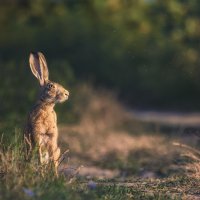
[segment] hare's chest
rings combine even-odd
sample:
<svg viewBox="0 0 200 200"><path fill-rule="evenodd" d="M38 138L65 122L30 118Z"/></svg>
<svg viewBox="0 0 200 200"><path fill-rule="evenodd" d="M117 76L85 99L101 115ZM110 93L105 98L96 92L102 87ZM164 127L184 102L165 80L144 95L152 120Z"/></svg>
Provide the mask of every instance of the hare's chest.
<svg viewBox="0 0 200 200"><path fill-rule="evenodd" d="M55 111L54 110L49 112L48 111L47 117L45 121L45 123L48 128L48 130L56 130L57 128L57 117Z"/></svg>

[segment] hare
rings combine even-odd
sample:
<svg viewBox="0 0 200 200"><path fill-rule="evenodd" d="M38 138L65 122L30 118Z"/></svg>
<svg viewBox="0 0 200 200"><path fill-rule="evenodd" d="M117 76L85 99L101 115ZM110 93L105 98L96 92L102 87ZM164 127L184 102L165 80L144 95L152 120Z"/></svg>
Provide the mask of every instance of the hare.
<svg viewBox="0 0 200 200"><path fill-rule="evenodd" d="M60 154L60 149L58 146L57 141L58 137L57 118L56 112L54 111L54 107L56 103L61 103L67 100L69 96L69 92L63 87L59 84L49 80L49 74L46 60L44 56L40 51L36 53L31 53L29 58L29 62L31 70L34 76L38 79L40 87L40 94L38 99L35 105L32 110L29 114L26 126L24 133L25 142L30 147L29 150L33 147L37 146L39 151L39 160L41 164L48 164L51 160L54 164L56 174L58 177L58 172L57 170L59 162Z"/></svg>

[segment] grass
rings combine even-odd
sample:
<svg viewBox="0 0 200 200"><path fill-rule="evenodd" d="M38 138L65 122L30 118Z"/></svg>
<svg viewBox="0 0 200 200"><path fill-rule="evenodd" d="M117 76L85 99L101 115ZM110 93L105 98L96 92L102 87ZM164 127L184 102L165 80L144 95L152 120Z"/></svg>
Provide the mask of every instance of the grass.
<svg viewBox="0 0 200 200"><path fill-rule="evenodd" d="M61 146L63 153L66 148L70 148L70 154L67 154L68 158L60 165L60 177L56 178L51 166L39 166L37 156L29 162L24 162L24 152L22 140L22 135L20 130L4 129L4 136L2 136L0 144L0 199L49 199L98 200L150 199L154 200L191 199L199 198L200 184L200 153L198 149L190 147L191 135L188 141L176 135L170 137L161 131L155 131L152 124L144 124L133 119L129 115L125 110L118 102L115 97L105 92L98 92L94 91L90 88L84 86L81 91L80 99L77 102L77 113L79 120L76 124L64 125L59 126L60 134L59 146ZM84 168L79 167L84 164Z"/></svg>
<svg viewBox="0 0 200 200"><path fill-rule="evenodd" d="M95 178L92 182L85 179L80 179L78 178L71 182L63 175L58 178L55 177L51 168L40 167L35 160L29 163L24 162L24 154L22 144L19 139L19 137L15 137L15 139L10 145L4 146L1 142L0 157L0 169L1 173L0 182L0 199L67 199L72 199L76 200L83 199L98 199L96 200L105 199L117 199L115 200L124 199L156 199L160 200L169 199L188 199L188 193L191 195L195 195L199 192L200 186L200 180L191 177L183 176L172 177L164 179L146 179L132 178L123 182L116 179L111 181L107 180L100 181Z"/></svg>
<svg viewBox="0 0 200 200"><path fill-rule="evenodd" d="M123 199L156 199L160 200L169 199L191 199L199 195L200 187L200 180L198 176L198 171L188 174L181 173L163 178L145 178L133 176L129 176L131 173L124 179L122 181L121 177L117 177L111 180L107 179L90 178L89 180L86 178L77 176L70 180L64 173L59 176L59 178L56 178L51 167L43 167L38 164L37 159L34 159L30 162L25 162L24 157L23 144L19 135L19 131L17 131L13 140L8 145L8 142L4 142L4 138L1 139L0 150L0 199L59 199L72 199L77 200L81 199L85 200L92 199L102 200L110 199L114 200ZM131 169L138 165L137 160L132 161L128 159L130 163L127 165ZM108 166L105 164L102 168L120 169L121 165L112 166ZM150 152L153 154L147 154L149 158L154 158L155 152ZM188 164L195 166L191 159ZM150 166L151 164L147 162L145 165ZM111 156L110 161L115 158ZM139 156L138 161L141 159Z"/></svg>

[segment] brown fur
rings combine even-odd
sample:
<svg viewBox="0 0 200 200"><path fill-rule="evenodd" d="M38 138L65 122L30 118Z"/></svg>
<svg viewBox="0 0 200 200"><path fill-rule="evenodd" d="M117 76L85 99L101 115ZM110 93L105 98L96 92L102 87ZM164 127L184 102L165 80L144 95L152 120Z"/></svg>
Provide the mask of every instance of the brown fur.
<svg viewBox="0 0 200 200"><path fill-rule="evenodd" d="M36 77L39 81L41 90L39 98L32 110L29 114L24 134L25 140L29 147L29 153L32 147L38 146L40 163L42 164L46 163L46 165L50 161L54 162L55 169L57 175L57 170L60 154L60 149L57 144L58 135L57 120L56 112L54 111L54 107L56 103L61 103L68 99L69 92L60 85L49 80L48 77L48 70L46 61L42 53L38 52L39 53L31 53L29 59L31 70Z"/></svg>

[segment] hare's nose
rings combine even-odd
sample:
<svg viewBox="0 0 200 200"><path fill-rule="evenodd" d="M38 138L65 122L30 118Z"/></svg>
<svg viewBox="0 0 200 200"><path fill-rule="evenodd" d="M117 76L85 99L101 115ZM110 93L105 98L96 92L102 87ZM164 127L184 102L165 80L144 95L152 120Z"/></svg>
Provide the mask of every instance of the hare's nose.
<svg viewBox="0 0 200 200"><path fill-rule="evenodd" d="M64 96L69 96L69 93L66 89L64 94L66 95Z"/></svg>

